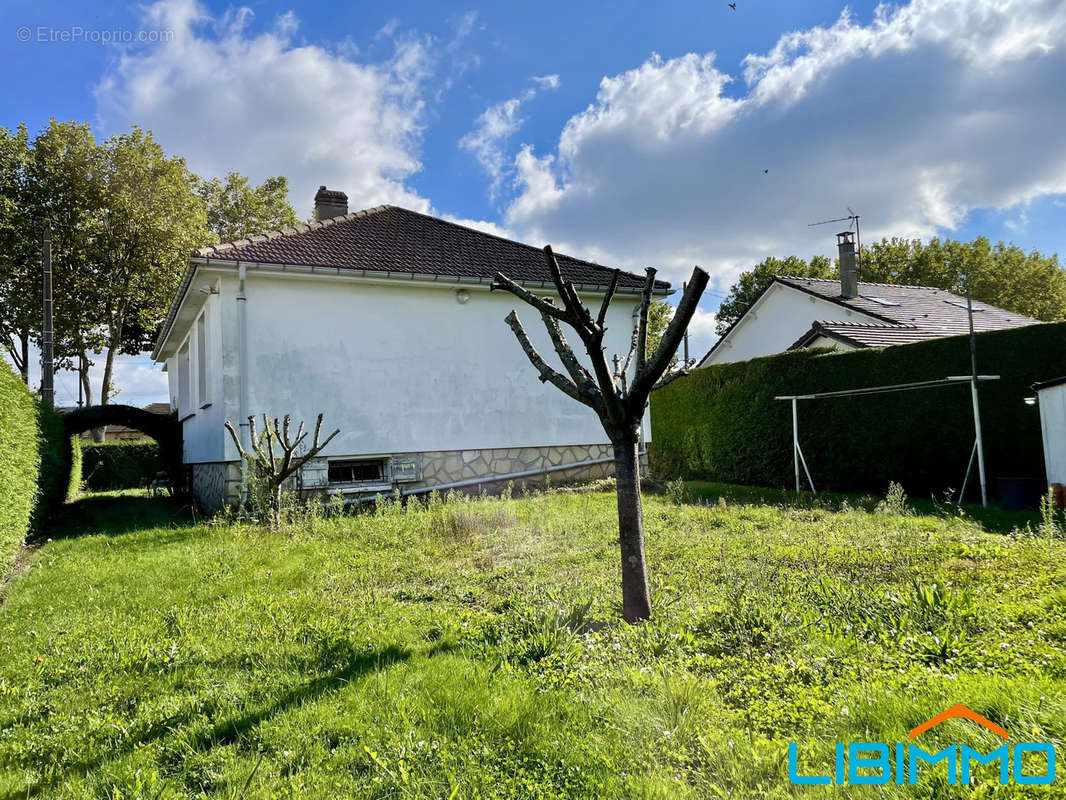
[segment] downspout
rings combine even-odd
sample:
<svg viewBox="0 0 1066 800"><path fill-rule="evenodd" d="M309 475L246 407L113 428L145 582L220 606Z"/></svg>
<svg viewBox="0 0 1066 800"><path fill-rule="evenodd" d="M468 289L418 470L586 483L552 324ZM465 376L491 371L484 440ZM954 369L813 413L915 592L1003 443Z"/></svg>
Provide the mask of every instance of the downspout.
<svg viewBox="0 0 1066 800"><path fill-rule="evenodd" d="M238 333L239 407L239 431L242 447L247 451L251 448L249 427L248 370L247 309L246 282L246 266L242 263L238 263L238 276L239 280L237 297ZM247 503L247 486L242 480L242 503ZM244 466L242 462L241 469L243 474Z"/></svg>

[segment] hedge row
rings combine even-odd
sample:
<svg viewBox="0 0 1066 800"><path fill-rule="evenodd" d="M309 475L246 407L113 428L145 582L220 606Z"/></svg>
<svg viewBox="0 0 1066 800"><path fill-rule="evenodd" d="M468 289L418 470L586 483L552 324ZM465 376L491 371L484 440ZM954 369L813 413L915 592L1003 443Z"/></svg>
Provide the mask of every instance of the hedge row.
<svg viewBox="0 0 1066 800"><path fill-rule="evenodd" d="M29 391L6 362L0 366L0 488L0 578L5 572L10 560L28 532L37 494L37 479L40 463L37 429L37 405Z"/></svg>
<svg viewBox="0 0 1066 800"><path fill-rule="evenodd" d="M84 480L88 490L95 491L146 487L162 469L158 446L154 440L140 441L116 441L83 445Z"/></svg>
<svg viewBox="0 0 1066 800"><path fill-rule="evenodd" d="M653 472L663 477L684 477L781 488L794 486L790 403L773 397L937 379L970 373L969 339L959 336L892 348L834 352L804 350L700 369L653 394L651 402L652 440L648 448ZM854 398L799 401L799 439L817 489L883 493L891 480L901 483L909 493L938 496L961 484L975 439L968 383L957 386ZM998 382L981 383L980 402L990 489L995 493L997 477L1045 477L1038 409L1023 402L1034 382L1066 375L1066 322L977 334L978 372L1002 376Z"/></svg>
<svg viewBox="0 0 1066 800"><path fill-rule="evenodd" d="M5 361L0 368L0 576L4 573L13 556L26 536L42 524L49 511L65 500L72 490L76 491L79 482L80 450L65 433L61 418L52 409L41 406Z"/></svg>

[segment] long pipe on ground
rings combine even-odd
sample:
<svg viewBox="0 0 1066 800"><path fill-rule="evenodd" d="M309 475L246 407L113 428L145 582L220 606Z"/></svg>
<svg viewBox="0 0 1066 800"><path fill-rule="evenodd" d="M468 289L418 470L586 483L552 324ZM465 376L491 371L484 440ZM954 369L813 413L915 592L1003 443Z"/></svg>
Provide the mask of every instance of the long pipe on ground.
<svg viewBox="0 0 1066 800"><path fill-rule="evenodd" d="M534 469L469 479L400 491L400 497L406 497L430 493L436 491L445 491L479 485L529 477L583 467L613 462L613 456L605 457ZM379 493L374 495L346 500L343 505L369 502L382 495ZM645 456L647 451L642 451L640 455Z"/></svg>

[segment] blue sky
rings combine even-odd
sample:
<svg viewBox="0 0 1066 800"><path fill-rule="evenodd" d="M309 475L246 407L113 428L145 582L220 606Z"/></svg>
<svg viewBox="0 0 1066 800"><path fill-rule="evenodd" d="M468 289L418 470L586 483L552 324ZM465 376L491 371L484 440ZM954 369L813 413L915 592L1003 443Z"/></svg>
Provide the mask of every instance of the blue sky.
<svg viewBox="0 0 1066 800"><path fill-rule="evenodd" d="M1066 9L1051 0L922 0L876 9L874 3L738 1L735 13L725 2L462 4L412 2L297 5L291 2L110 4L36 1L6 3L6 35L0 36L0 56L18 78L0 85L0 124L38 129L50 118L89 120L103 136L140 124L203 175L237 169L258 180L277 173L289 176L298 213L309 215L312 190L321 182L349 192L353 208L391 201L634 270L653 263L677 283L699 262L714 278L694 333L698 348L713 341L713 309L738 272L765 256L832 252L834 229L808 229L805 223L842 214L849 205L863 215L864 236L941 234L966 239L980 234L1048 252L1066 253L1066 148L1061 131L1066 118ZM127 403L162 399L163 381L141 360L128 361L118 375ZM106 44L102 39L141 34L168 40Z"/></svg>

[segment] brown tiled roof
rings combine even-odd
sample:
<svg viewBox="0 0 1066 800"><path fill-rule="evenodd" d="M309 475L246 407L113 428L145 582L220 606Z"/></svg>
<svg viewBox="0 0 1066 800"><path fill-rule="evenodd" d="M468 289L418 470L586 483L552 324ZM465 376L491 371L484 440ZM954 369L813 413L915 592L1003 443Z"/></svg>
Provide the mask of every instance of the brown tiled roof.
<svg viewBox="0 0 1066 800"><path fill-rule="evenodd" d="M398 207L386 205L235 242L202 248L194 253L194 257L265 264L309 266L433 276L454 276L490 281L498 271L521 283L550 283L551 279L541 249ZM576 284L590 286L607 286L614 269L556 253L563 275ZM622 272L618 287L633 289L643 287L644 277ZM669 288L668 283L657 280L657 287L661 292Z"/></svg>
<svg viewBox="0 0 1066 800"><path fill-rule="evenodd" d="M965 298L938 288L859 282L859 297L845 299L841 297L840 280L777 276L776 281L892 324L914 326L923 334L914 341L968 333L968 319ZM1040 320L975 301L973 318L975 331L997 330L1039 324Z"/></svg>

